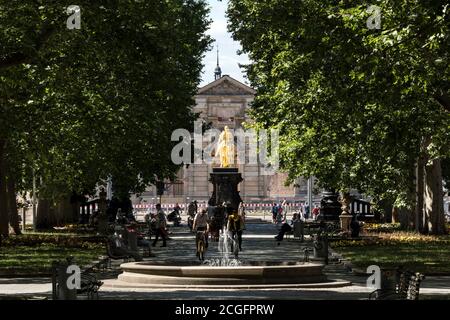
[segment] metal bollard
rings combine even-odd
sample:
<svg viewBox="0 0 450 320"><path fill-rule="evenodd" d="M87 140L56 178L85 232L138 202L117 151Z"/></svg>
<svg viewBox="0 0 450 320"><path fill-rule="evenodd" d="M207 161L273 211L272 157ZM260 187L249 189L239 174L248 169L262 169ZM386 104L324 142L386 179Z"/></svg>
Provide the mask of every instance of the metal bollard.
<svg viewBox="0 0 450 320"><path fill-rule="evenodd" d="M381 268L381 273L380 294L391 292L395 292L396 288L396 284L398 280L397 278L398 274L397 273L397 269L391 268Z"/></svg>
<svg viewBox="0 0 450 320"><path fill-rule="evenodd" d="M328 264L328 242L327 235L325 234L316 234L318 235L314 235L314 258L319 259L323 259L325 260L325 264Z"/></svg>
<svg viewBox="0 0 450 320"><path fill-rule="evenodd" d="M304 261L305 263L310 261L309 256L311 251L313 251L313 249L309 248L305 248L303 249L304 253Z"/></svg>

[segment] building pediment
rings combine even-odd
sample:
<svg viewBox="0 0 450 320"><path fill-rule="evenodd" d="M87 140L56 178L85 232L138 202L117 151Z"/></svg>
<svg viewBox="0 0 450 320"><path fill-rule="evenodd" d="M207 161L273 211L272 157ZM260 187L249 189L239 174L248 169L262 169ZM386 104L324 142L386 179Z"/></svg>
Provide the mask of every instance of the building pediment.
<svg viewBox="0 0 450 320"><path fill-rule="evenodd" d="M219 79L199 89L197 95L204 95L209 96L213 95L220 96L252 96L256 94L256 91L250 87L234 79L227 75L225 75Z"/></svg>

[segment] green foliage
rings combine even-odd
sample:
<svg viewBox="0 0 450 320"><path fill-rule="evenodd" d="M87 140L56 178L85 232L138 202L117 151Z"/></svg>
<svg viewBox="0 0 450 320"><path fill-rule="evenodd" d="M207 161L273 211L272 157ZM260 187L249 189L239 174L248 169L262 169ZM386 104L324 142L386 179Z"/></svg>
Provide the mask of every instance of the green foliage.
<svg viewBox="0 0 450 320"><path fill-rule="evenodd" d="M366 232L375 232L390 233L401 230L401 224L399 223L365 223L364 226L363 230Z"/></svg>
<svg viewBox="0 0 450 320"><path fill-rule="evenodd" d="M371 239L360 241L345 240L337 242L330 243L331 247L346 258L351 260L353 268L359 268L364 270L370 265L377 265L384 268L395 268L402 266L406 269L408 269L427 274L440 273L449 273L450 270L448 262L450 258L450 237L433 237L402 233L394 233L380 239Z"/></svg>
<svg viewBox="0 0 450 320"><path fill-rule="evenodd" d="M170 162L171 134L175 128L189 127L195 117L191 110L202 68L201 59L211 40L205 33L209 24L205 1L187 0L149 1L78 1L81 11L81 30L66 29L66 3L59 1L20 1L0 0L0 109L0 140L7 141L7 158L19 189L26 190L31 186L32 168L39 178L41 196L56 198L71 191L88 192L99 182L113 176L117 184L130 191L142 191L148 184L160 179L173 177L178 168Z"/></svg>
<svg viewBox="0 0 450 320"><path fill-rule="evenodd" d="M28 246L30 247L44 245L50 245L68 248L81 248L90 249L94 248L98 249L100 248L104 248L105 240L103 237L83 237L71 235L67 235L44 233L39 233L37 234L26 234L13 237L9 237L2 242L2 246L6 247L23 246Z"/></svg>
<svg viewBox="0 0 450 320"><path fill-rule="evenodd" d="M74 257L74 261L81 266L89 264L100 256L106 254L105 241L104 237L88 236L83 236L48 233L31 233L8 238L3 241L0 250L0 273L11 272L14 274L23 274L40 272L49 273L53 261L62 261L70 256Z"/></svg>
<svg viewBox="0 0 450 320"><path fill-rule="evenodd" d="M354 188L380 199L396 200L404 206L409 207L414 164L418 158L423 137L433 137L428 153L433 158L449 156L450 148L450 106L448 98L450 90L449 27L449 7L446 1L376 1L382 12L382 30L370 30L366 25L369 15L365 1L346 2L315 0L302 1L286 0L253 1L249 0L231 0L228 12L230 30L253 62L246 67L250 81L258 92L253 107L252 115L261 127L281 129L280 166L288 172L291 180L301 176L316 176L323 187L344 191Z"/></svg>
<svg viewBox="0 0 450 320"><path fill-rule="evenodd" d="M68 257L73 257L76 264L82 267L89 264L100 256L105 254L105 249L97 247L82 248L61 247L48 243L36 246L26 246L2 247L0 250L0 273L5 274L12 274L21 275L41 273L50 274L53 261L63 261Z"/></svg>

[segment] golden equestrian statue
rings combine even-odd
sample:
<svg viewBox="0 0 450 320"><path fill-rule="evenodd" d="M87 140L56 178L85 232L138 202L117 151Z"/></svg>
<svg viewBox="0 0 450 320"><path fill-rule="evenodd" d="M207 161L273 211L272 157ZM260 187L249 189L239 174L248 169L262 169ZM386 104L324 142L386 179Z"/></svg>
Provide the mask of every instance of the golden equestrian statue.
<svg viewBox="0 0 450 320"><path fill-rule="evenodd" d="M226 168L230 167L231 164L234 164L234 137L232 133L229 129L228 126L225 126L224 131L220 134L218 144L217 150L217 154L219 155L220 160L221 168Z"/></svg>

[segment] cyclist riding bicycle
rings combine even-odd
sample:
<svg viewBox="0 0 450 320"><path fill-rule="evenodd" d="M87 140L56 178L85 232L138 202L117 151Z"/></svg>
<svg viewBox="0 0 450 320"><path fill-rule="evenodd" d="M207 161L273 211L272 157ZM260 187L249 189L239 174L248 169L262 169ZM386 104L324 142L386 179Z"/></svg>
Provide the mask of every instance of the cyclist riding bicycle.
<svg viewBox="0 0 450 320"><path fill-rule="evenodd" d="M196 248L198 248L197 244L203 232L204 236L205 244L205 248L208 248L208 235L209 229L208 216L206 210L202 210L201 212L196 214L194 220L193 225L193 229L196 233Z"/></svg>

